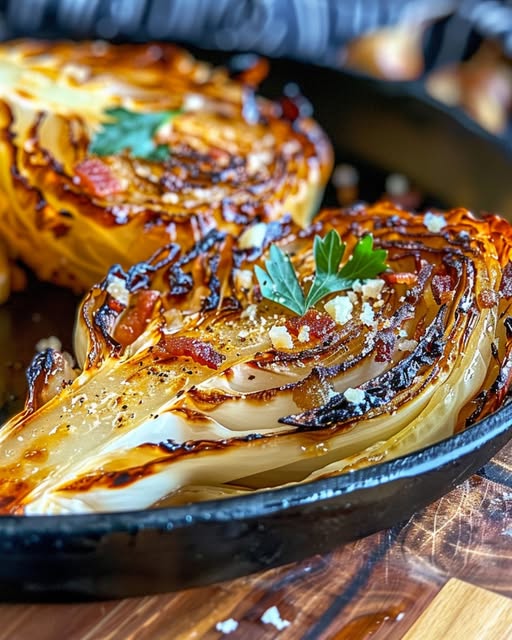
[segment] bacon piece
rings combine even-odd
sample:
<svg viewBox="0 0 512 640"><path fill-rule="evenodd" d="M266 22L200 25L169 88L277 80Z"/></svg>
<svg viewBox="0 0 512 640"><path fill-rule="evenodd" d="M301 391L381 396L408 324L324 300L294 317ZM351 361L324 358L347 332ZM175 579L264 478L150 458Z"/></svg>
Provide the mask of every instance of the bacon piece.
<svg viewBox="0 0 512 640"><path fill-rule="evenodd" d="M115 329L114 335L114 339L124 347L132 343L143 333L150 319L159 296L158 291L146 290L141 290L132 297L132 302L129 307L125 311Z"/></svg>
<svg viewBox="0 0 512 640"><path fill-rule="evenodd" d="M498 299L497 293L493 290L488 289L484 289L478 294L477 299L479 305L483 308L490 309L497 305Z"/></svg>
<svg viewBox="0 0 512 640"><path fill-rule="evenodd" d="M395 272L393 273L384 273L379 276L381 278L388 284L399 284L412 285L416 284L418 278L417 274L409 272Z"/></svg>
<svg viewBox="0 0 512 640"><path fill-rule="evenodd" d="M309 328L309 332L310 338L314 338L319 339L324 337L332 331L336 324L332 318L328 314L320 312L314 309L309 309L303 316L290 318L286 321L285 325L289 333L294 336L297 337L301 329L305 326Z"/></svg>
<svg viewBox="0 0 512 640"><path fill-rule="evenodd" d="M170 335L164 336L155 348L154 352L165 357L177 357L184 356L190 358L200 365L213 369L217 369L225 359L225 356L216 351L210 344L194 338Z"/></svg>
<svg viewBox="0 0 512 640"><path fill-rule="evenodd" d="M396 343L396 337L392 329L385 329L377 334L376 344L375 342L376 349L375 362L391 362Z"/></svg>
<svg viewBox="0 0 512 640"><path fill-rule="evenodd" d="M453 295L453 285L451 276L448 274L438 274L433 275L431 283L431 287L434 298L437 304L443 304L449 302Z"/></svg>
<svg viewBox="0 0 512 640"><path fill-rule="evenodd" d="M95 196L102 197L106 197L122 191L121 183L112 172L109 166L98 158L88 158L74 166L75 174L79 179L82 186L90 193Z"/></svg>
<svg viewBox="0 0 512 640"><path fill-rule="evenodd" d="M507 299L512 297L512 262L508 262L503 269L502 278L500 286L500 293Z"/></svg>

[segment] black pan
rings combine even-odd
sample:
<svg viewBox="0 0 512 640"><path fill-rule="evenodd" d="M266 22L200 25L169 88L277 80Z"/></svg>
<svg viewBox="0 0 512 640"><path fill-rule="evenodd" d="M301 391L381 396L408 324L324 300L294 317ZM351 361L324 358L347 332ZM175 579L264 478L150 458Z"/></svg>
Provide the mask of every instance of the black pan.
<svg viewBox="0 0 512 640"><path fill-rule="evenodd" d="M0 517L0 592L4 599L55 599L120 597L174 590L228 579L310 556L400 522L435 500L480 468L512 437L512 404L506 404L496 413L454 437L394 461L307 484L218 501L132 513L72 516ZM364 167L372 166L377 180L382 171L400 171L411 177L419 187L448 205L465 205L478 211L486 209L512 215L512 191L509 187L512 159L508 149L462 116L433 104L416 85L387 85L342 73L279 61L266 88L269 92L289 81L298 80L315 107L315 114L333 140L339 159L358 159ZM1 372L7 379L7 393L15 395L22 368L12 361L27 358L37 338L54 332L69 337L75 300L68 293L35 284L30 295L17 297L0 312L0 347L6 356Z"/></svg>

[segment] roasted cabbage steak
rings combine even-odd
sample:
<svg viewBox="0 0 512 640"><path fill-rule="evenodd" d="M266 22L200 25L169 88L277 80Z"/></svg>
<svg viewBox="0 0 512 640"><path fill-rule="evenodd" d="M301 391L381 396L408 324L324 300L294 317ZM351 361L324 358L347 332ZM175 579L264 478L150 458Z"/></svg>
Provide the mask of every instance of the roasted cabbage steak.
<svg viewBox="0 0 512 640"><path fill-rule="evenodd" d="M233 73L197 61L186 52L172 45L111 45L104 42L82 43L52 43L24 41L0 44L0 237L7 245L11 256L25 261L39 278L82 292L104 277L111 264L120 264L125 268L148 257L157 249L173 241L188 249L214 227L236 235L254 224L278 219L289 212L299 224L306 225L315 212L332 165L331 147L322 129L291 100L274 103L255 96L255 88L266 72L266 61L260 60ZM249 245L255 240L248 235L245 242Z"/></svg>
<svg viewBox="0 0 512 640"><path fill-rule="evenodd" d="M288 219L267 223L259 246L241 247L233 234L213 229L187 251L172 243L126 271L117 265L86 296L79 311L75 338L80 370L74 373L64 355L50 349L36 357L29 371L30 390L24 410L0 429L0 504L3 513L28 514L130 510L228 496L325 477L397 457L454 434L495 410L504 401L511 379L512 229L509 223L492 215L479 220L463 209L443 213L411 214L387 204L324 212L304 231ZM329 294L301 317L262 297L254 267L264 267L273 244L289 255L302 287L307 290L314 274L313 245L315 237L324 238L331 229L337 229L350 256L358 240L372 233L375 248L386 249L388 269L372 280L355 281L349 290Z"/></svg>

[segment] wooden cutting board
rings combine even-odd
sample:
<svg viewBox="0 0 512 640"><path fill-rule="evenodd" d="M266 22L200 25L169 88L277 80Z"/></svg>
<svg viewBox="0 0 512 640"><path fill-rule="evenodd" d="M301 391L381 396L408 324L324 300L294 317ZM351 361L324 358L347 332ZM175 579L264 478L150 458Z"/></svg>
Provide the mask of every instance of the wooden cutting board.
<svg viewBox="0 0 512 640"><path fill-rule="evenodd" d="M405 635L403 640L433 640L438 638L442 640L507 640L512 638L512 599L452 578L442 589Z"/></svg>

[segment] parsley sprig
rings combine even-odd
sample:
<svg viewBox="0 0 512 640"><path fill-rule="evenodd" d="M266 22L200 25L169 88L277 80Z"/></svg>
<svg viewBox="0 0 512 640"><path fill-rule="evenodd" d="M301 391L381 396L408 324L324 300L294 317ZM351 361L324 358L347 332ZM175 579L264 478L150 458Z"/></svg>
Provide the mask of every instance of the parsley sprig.
<svg viewBox="0 0 512 640"><path fill-rule="evenodd" d="M168 146L155 144L154 137L157 130L163 125L182 111L135 112L119 107L106 109L105 113L108 117L90 143L89 152L101 156L113 155L127 149L131 151L132 155L138 158L159 161L165 160L170 154Z"/></svg>
<svg viewBox="0 0 512 640"><path fill-rule="evenodd" d="M346 263L340 267L345 251L346 246L342 241L338 232L333 229L323 238L315 235L313 250L315 265L315 273L312 285L306 295L300 284L296 273L288 255L275 245L270 246L269 258L265 263L266 271L259 266L255 266L255 272L263 297L279 304L299 315L303 315L329 294L351 288L356 280L362 280L373 278L387 269L387 250L373 248L373 237L368 234L357 242L352 255Z"/></svg>

